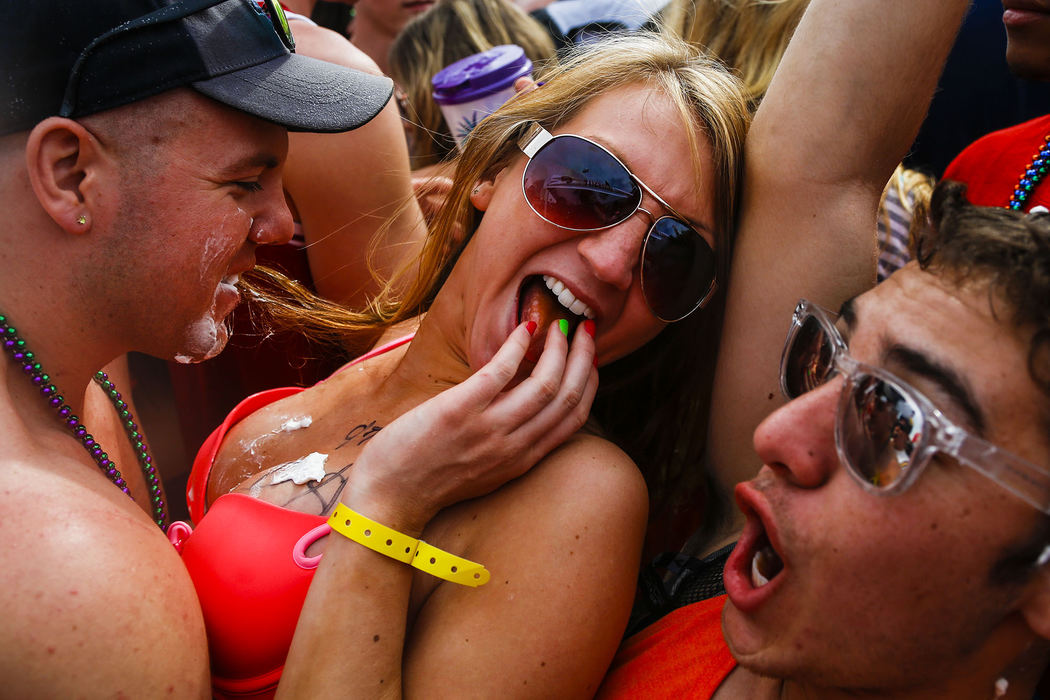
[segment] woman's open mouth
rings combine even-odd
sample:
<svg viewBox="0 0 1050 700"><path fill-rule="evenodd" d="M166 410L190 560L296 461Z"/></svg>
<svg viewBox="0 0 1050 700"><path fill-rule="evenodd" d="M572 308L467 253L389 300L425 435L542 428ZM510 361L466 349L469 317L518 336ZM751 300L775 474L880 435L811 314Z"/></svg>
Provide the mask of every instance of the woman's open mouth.
<svg viewBox="0 0 1050 700"><path fill-rule="evenodd" d="M571 339L576 327L585 319L595 319L595 314L589 306L575 297L562 281L550 275L533 275L524 280L519 290L518 323L533 321L537 326L532 343L526 355L527 360L537 362L542 351L550 324L563 319L568 322L568 335Z"/></svg>

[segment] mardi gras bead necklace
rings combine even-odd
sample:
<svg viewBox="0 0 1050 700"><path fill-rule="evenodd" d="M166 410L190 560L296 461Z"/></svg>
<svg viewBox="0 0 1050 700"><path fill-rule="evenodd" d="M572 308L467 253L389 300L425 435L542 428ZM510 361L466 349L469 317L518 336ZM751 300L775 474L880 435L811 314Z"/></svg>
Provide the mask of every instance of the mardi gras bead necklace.
<svg viewBox="0 0 1050 700"><path fill-rule="evenodd" d="M116 465L66 403L54 385L22 338L4 315L0 312L0 335L4 348L38 389L42 398L55 410L59 419L82 445L100 469L117 487L134 500L126 483ZM152 516L154 520L163 531L167 531L168 515L160 480L152 463L152 458L135 421L120 393L105 373L100 371L94 376L94 380L104 391L117 410L128 438L134 449L149 490Z"/></svg>
<svg viewBox="0 0 1050 700"><path fill-rule="evenodd" d="M1017 211L1020 211L1029 198L1032 192L1050 168L1050 133L1043 138L1043 143L1024 170L1010 198L1007 208Z"/></svg>

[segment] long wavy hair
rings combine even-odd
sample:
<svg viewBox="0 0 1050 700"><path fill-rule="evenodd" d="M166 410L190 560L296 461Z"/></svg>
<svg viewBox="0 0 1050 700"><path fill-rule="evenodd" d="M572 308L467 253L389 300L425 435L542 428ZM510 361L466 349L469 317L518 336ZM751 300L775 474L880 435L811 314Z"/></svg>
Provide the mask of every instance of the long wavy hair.
<svg viewBox="0 0 1050 700"><path fill-rule="evenodd" d="M384 328L426 312L482 215L470 202L471 189L480 181L491 178L521 155L515 143L532 121L552 131L571 119L598 96L625 86L642 84L668 97L676 107L689 141L695 167L692 176L697 194L711 192L719 290L705 307L684 320L670 325L642 348L602 368L599 393L591 412L604 434L630 455L646 476L655 515L665 512L672 495L703 490L701 485L685 482L706 477L702 464L713 373L721 329L734 233L734 225L742 168L743 145L750 118L750 109L739 82L721 66L681 40L647 32L609 38L579 50L545 76L544 86L518 96L478 124L465 142L445 205L432 222L430 234L407 279L393 278L365 311L355 312L315 297L271 276L280 293L270 294L269 285L254 290L271 314L317 338L336 339L356 352ZM700 173L703 140L708 142L714 182L702 182ZM290 302L285 293L290 289L297 298ZM694 501L689 509L704 512Z"/></svg>

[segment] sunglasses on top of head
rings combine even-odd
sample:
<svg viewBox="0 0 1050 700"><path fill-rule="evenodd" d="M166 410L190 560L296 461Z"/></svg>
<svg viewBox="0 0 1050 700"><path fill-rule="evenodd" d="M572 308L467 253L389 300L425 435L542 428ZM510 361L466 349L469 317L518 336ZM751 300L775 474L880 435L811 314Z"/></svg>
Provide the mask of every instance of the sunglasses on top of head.
<svg viewBox="0 0 1050 700"><path fill-rule="evenodd" d="M833 314L803 299L796 308L781 360L781 388L787 399L794 399L841 374L843 382L835 423L835 443L840 460L850 474L867 490L882 493L901 493L914 483L936 453L941 452L974 469L1041 511L1050 514L1050 474L1046 468L1035 465L972 434L949 419L921 392L886 370L857 361L848 354L848 348L832 319Z"/></svg>
<svg viewBox="0 0 1050 700"><path fill-rule="evenodd" d="M713 249L698 231L636 176L610 151L589 139L569 134L553 135L537 123L532 123L517 144L529 159L522 176L522 187L525 199L533 211L547 222L571 231L596 231L619 225L641 210L654 220L642 243L640 284L645 301L654 315L665 323L681 320L703 305L716 289L716 257ZM641 206L644 190L672 215L657 217Z"/></svg>

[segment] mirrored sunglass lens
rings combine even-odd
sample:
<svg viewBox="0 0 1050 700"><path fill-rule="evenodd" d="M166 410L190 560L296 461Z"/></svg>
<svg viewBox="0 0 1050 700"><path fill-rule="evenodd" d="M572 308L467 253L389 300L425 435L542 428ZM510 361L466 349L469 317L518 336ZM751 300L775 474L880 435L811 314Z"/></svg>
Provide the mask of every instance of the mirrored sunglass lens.
<svg viewBox="0 0 1050 700"><path fill-rule="evenodd" d="M795 334L787 356L785 371L785 384L789 398L792 399L820 386L826 382L831 371L831 363L833 351L831 341L816 317L808 314Z"/></svg>
<svg viewBox="0 0 1050 700"><path fill-rule="evenodd" d="M562 136L554 139L537 152L526 166L523 182L526 198L540 216L561 227L582 230L604 228L625 220L635 211L641 199L641 191L623 165L610 154L594 144L576 137Z"/></svg>
<svg viewBox="0 0 1050 700"><path fill-rule="evenodd" d="M669 217L663 217L652 226L645 240L642 260L641 285L647 303L655 315L666 321L679 320L693 311L710 290L716 274L716 262L714 252L703 237L685 222Z"/></svg>
<svg viewBox="0 0 1050 700"><path fill-rule="evenodd" d="M911 456L922 433L923 425L922 414L918 407L889 382L865 375L852 390L846 414L842 416L841 435L850 466L863 480L881 489L888 489L904 477L911 463Z"/></svg>
<svg viewBox="0 0 1050 700"><path fill-rule="evenodd" d="M290 51L294 51L295 45L294 39L285 13L283 8L277 0L263 0L264 8L269 16L275 30Z"/></svg>

